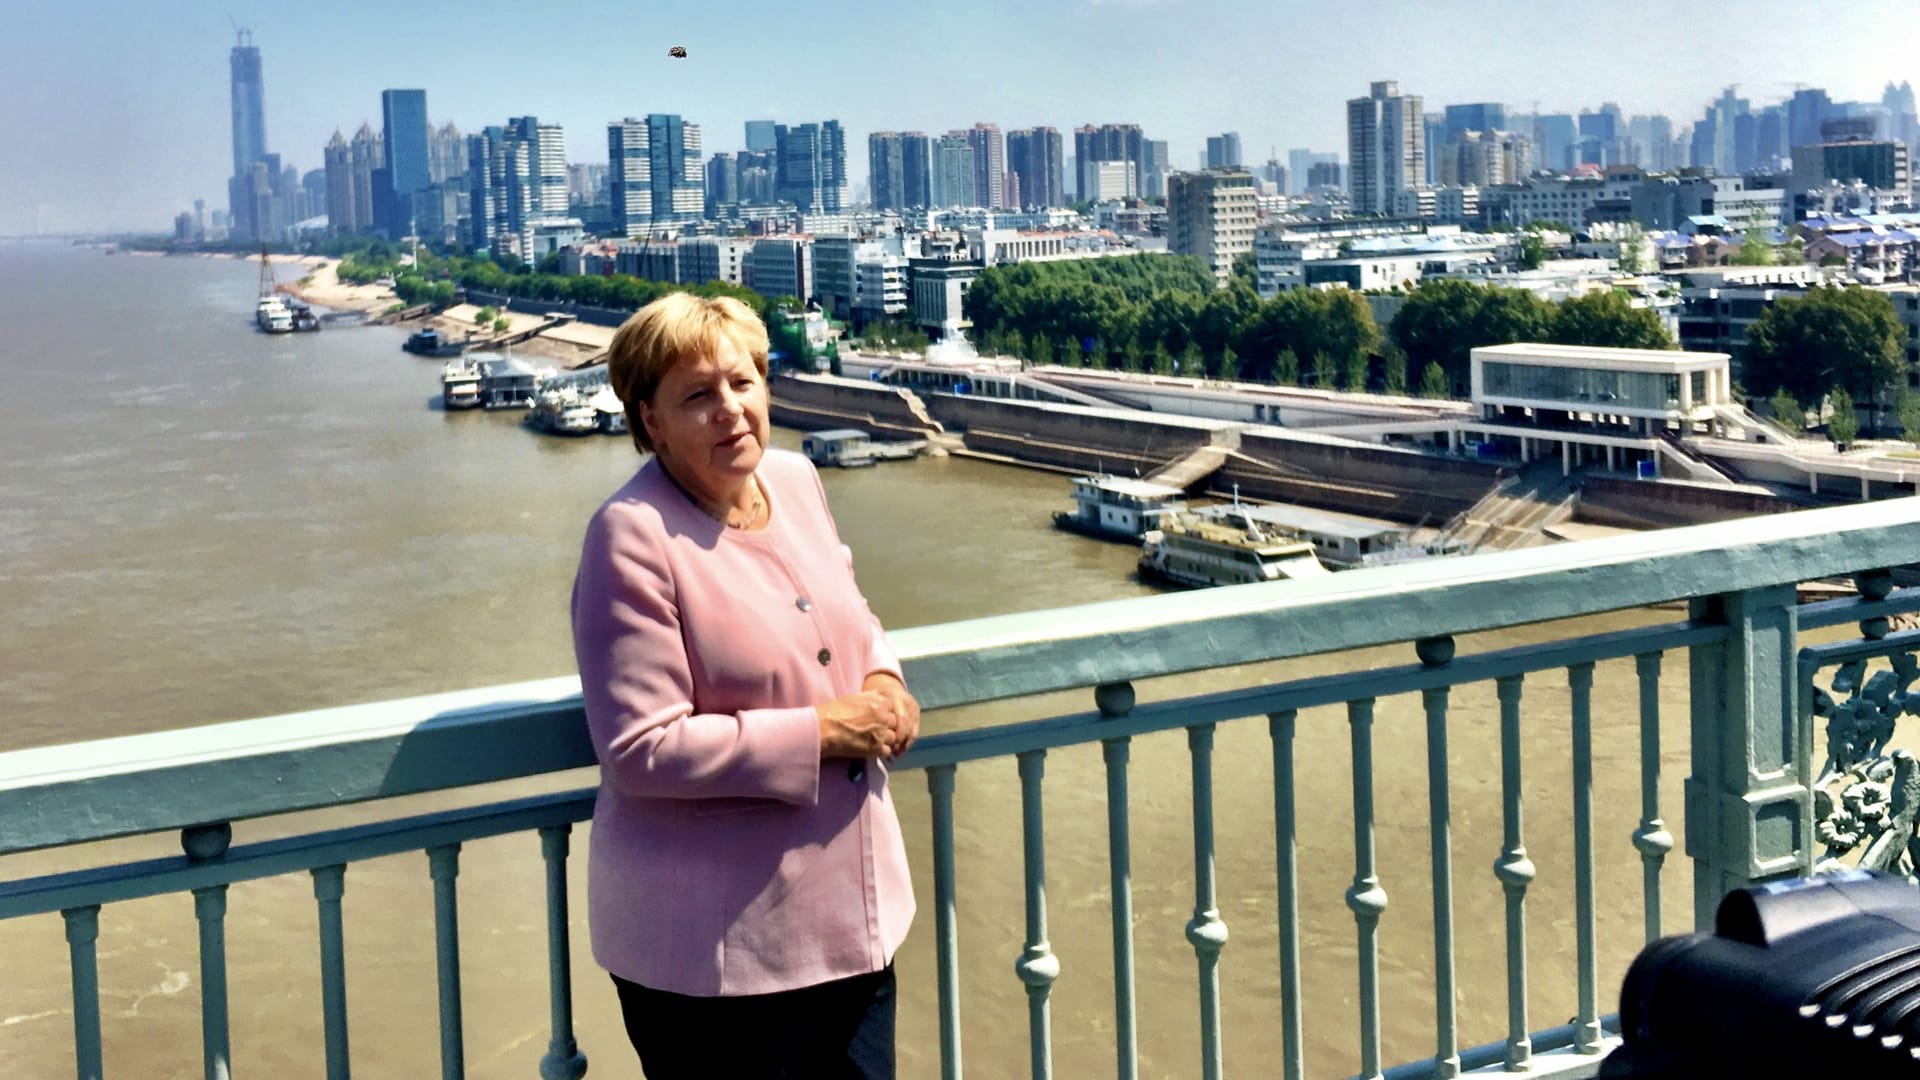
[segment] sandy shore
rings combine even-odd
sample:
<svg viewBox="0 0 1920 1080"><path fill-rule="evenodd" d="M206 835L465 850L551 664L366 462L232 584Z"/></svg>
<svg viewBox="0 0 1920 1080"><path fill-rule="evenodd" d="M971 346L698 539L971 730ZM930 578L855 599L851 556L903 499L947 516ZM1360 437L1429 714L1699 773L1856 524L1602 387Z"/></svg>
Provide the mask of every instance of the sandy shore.
<svg viewBox="0 0 1920 1080"><path fill-rule="evenodd" d="M353 285L339 281L336 271L338 260L321 258L284 256L275 259L275 263L297 264L305 273L281 284L283 290L314 306L337 310L363 311L378 314L399 300L390 288L378 285Z"/></svg>
<svg viewBox="0 0 1920 1080"><path fill-rule="evenodd" d="M353 285L341 282L336 273L337 260L311 257L273 256L276 267L286 263L302 273L299 277L281 282L281 289L317 307L335 310L353 310L379 316L399 300L391 289L380 285ZM612 341L613 328L575 322L560 326L513 346L514 352L551 360L566 368L578 367L602 356ZM484 329L474 321L480 305L457 304L424 319L409 320L404 325L435 328L450 339L494 339L491 319ZM546 315L509 311L497 313L508 320L507 335L526 332L546 320Z"/></svg>

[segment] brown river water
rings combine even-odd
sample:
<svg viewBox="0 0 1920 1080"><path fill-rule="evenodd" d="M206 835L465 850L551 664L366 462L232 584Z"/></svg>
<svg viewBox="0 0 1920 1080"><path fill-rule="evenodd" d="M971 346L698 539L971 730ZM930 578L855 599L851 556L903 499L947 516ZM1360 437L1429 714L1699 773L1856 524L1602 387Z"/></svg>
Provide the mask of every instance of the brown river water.
<svg viewBox="0 0 1920 1080"><path fill-rule="evenodd" d="M0 751L571 674L566 602L585 517L638 463L626 439L555 440L522 430L519 415L440 412L436 364L401 353L399 331L370 327L267 339L248 324L258 270L239 261L124 257L49 246L0 246L0 613ZM1130 576L1135 550L1054 531L1047 514L1068 501L1059 474L947 457L825 475L829 498L872 606L891 629L1150 593ZM1222 957L1224 1065L1230 1075L1276 1076L1281 1049L1271 754L1264 718L1221 726L1215 756L1218 902L1232 938ZM1135 740L1131 780L1141 1076L1190 1077L1201 1070L1196 967L1183 930L1194 909L1187 743L1176 733ZM969 1076L1026 1074L1027 1001L1013 968L1024 938L1018 780L1011 760L962 767L957 802L963 1046ZM533 1077L548 1039L545 922L538 839L525 835L466 845L460 875L467 1069L472 1077ZM1051 944L1063 967L1052 998L1055 1076L1114 1074L1105 786L1097 747L1052 754L1045 786ZM1299 718L1301 917L1308 1075L1350 1075L1359 1065L1354 923L1342 900L1353 874L1348 736L1342 711L1322 709ZM354 864L345 895L349 1014L357 1076L438 1075L431 890L424 855ZM1387 1061L1433 1054L1432 935L1424 723L1417 698L1382 700L1375 725L1379 876L1391 900L1380 933ZM235 886L228 919L234 1076L302 1078L324 1075L312 883L302 875ZM161 1078L200 1076L197 934L188 896L107 906L99 939L107 1076ZM1507 1018L1502 894L1491 868L1501 845L1497 707L1490 685L1457 692L1451 727L1457 945L1463 1046L1501 1038ZM1531 1026L1563 1024L1576 1010L1567 689L1562 675L1528 678L1525 794L1528 849L1540 869L1528 903ZM1639 818L1636 696L1631 661L1602 664L1594 692L1603 1010L1641 939L1641 868L1628 839ZM48 916L0 924L0 1078L73 1076L71 1001L61 920ZM938 1075L928 798L919 772L896 777L922 913L899 959L901 1075ZM583 907L575 905L573 958L577 1032L594 1077L639 1077L609 984L587 955ZM1676 836L1685 763L1686 658L1669 656L1663 686L1663 806ZM0 880L178 849L163 837L0 859ZM928 716L929 732L1090 706L1085 694ZM1413 661L1403 646L1277 664L1287 678ZM394 813L384 804L237 827L237 841ZM1217 672L1142 688L1143 699L1274 676L1273 669ZM1676 613L1634 610L1574 621L1555 633L1589 633L1675 619ZM1690 913L1690 872L1676 855L1663 877L1670 931ZM1539 639L1539 627L1463 639L1463 653ZM498 793L592 784L589 772Z"/></svg>

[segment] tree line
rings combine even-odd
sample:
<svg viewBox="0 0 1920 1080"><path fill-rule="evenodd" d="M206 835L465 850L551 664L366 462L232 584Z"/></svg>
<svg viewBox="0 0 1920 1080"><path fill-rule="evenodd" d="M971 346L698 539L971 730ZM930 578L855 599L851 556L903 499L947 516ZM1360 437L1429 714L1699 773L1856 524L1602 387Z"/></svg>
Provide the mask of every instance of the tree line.
<svg viewBox="0 0 1920 1080"><path fill-rule="evenodd" d="M1387 327L1381 327L1366 296L1349 290L1293 289L1263 301L1252 287L1250 267L1243 262L1221 289L1200 259L1186 256L1143 254L988 268L972 283L963 306L983 347L1038 362L1159 372L1270 383L1406 393L1411 371L1422 393L1449 397L1465 389L1472 347L1529 341L1667 350L1678 347L1653 311L1634 307L1624 294L1603 291L1552 304L1525 290L1486 286L1459 279L1432 279L1413 288Z"/></svg>

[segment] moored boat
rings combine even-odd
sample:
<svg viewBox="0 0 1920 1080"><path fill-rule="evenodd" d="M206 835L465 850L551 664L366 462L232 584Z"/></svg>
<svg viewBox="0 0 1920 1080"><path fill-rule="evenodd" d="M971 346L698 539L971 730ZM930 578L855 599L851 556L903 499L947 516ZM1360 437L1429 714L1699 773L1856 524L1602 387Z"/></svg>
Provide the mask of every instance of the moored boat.
<svg viewBox="0 0 1920 1080"><path fill-rule="evenodd" d="M1166 515L1184 510L1187 504L1183 490L1136 479L1102 475L1079 477L1072 482L1076 508L1073 512L1059 511L1052 516L1057 527L1090 536L1137 541Z"/></svg>
<svg viewBox="0 0 1920 1080"><path fill-rule="evenodd" d="M448 411L474 408L481 404L481 392L482 376L478 366L466 358L456 358L445 365L442 372L443 406Z"/></svg>
<svg viewBox="0 0 1920 1080"><path fill-rule="evenodd" d="M818 466L831 465L848 468L872 466L881 461L909 459L918 455L927 445L925 440L885 443L873 442L869 433L859 429L831 429L811 433L803 438L802 451Z"/></svg>
<svg viewBox="0 0 1920 1080"><path fill-rule="evenodd" d="M1138 567L1142 576L1189 587L1210 587L1299 579L1327 575L1330 571L1318 560L1312 542L1266 530L1251 522L1234 523L1178 511L1163 518L1158 528L1147 531Z"/></svg>
<svg viewBox="0 0 1920 1080"><path fill-rule="evenodd" d="M464 341L450 339L434 328L428 327L415 332L406 339L402 346L403 350L416 355L429 358L437 358L459 356L465 352L468 344Z"/></svg>
<svg viewBox="0 0 1920 1080"><path fill-rule="evenodd" d="M628 433L628 422L624 406L617 395L610 386L602 386L591 398L590 403L596 410L599 429L602 433L619 435Z"/></svg>
<svg viewBox="0 0 1920 1080"><path fill-rule="evenodd" d="M276 294L261 297L256 307L256 324L263 331L269 333L287 333L293 331L293 319L292 312Z"/></svg>

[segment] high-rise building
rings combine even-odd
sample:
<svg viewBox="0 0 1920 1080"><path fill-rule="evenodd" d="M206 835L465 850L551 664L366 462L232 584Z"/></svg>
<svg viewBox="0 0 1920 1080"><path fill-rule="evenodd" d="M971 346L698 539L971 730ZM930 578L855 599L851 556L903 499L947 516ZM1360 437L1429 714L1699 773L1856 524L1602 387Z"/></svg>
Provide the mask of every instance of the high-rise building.
<svg viewBox="0 0 1920 1080"><path fill-rule="evenodd" d="M771 120L750 120L745 122L745 142L747 151L778 151L777 133L777 124Z"/></svg>
<svg viewBox="0 0 1920 1080"><path fill-rule="evenodd" d="M907 208L905 185L905 153L903 136L898 132L882 131L869 134L869 167L870 205L875 210L902 210Z"/></svg>
<svg viewBox="0 0 1920 1080"><path fill-rule="evenodd" d="M252 241L264 235L265 221L256 221L252 166L266 156L263 71L259 49L252 44L251 30L238 29L235 47L230 52L230 75L232 171L229 183L230 238Z"/></svg>
<svg viewBox="0 0 1920 1080"><path fill-rule="evenodd" d="M1334 188L1346 188L1347 178L1344 167L1336 160L1317 160L1309 166L1306 184L1307 189L1327 187Z"/></svg>
<svg viewBox="0 0 1920 1080"><path fill-rule="evenodd" d="M1708 107L1706 118L1695 127L1696 165L1708 165L1723 174L1732 175L1740 172L1739 153L1739 136L1740 118L1750 115L1749 102L1736 96L1731 85ZM1699 150L1705 150L1706 160L1700 160Z"/></svg>
<svg viewBox="0 0 1920 1080"><path fill-rule="evenodd" d="M1206 165L1210 168L1240 168L1242 164L1240 135L1236 132L1228 132L1220 135L1206 137Z"/></svg>
<svg viewBox="0 0 1920 1080"><path fill-rule="evenodd" d="M1787 136L1791 147L1817 144L1821 141L1820 124L1831 115L1832 103L1825 90L1818 88L1803 88L1795 91L1787 103Z"/></svg>
<svg viewBox="0 0 1920 1080"><path fill-rule="evenodd" d="M1506 106L1498 103L1469 103L1445 106L1443 113L1443 130L1446 141L1453 141L1467 131L1488 131L1505 130L1507 126Z"/></svg>
<svg viewBox="0 0 1920 1080"><path fill-rule="evenodd" d="M1393 81L1372 82L1369 96L1348 100L1348 121L1351 203L1354 214L1391 214L1397 193L1424 183L1426 164L1424 120L1421 97L1401 94Z"/></svg>
<svg viewBox="0 0 1920 1080"><path fill-rule="evenodd" d="M351 233L355 213L353 196L350 146L337 128L322 152L327 186L326 204L330 232L342 235Z"/></svg>
<svg viewBox="0 0 1920 1080"><path fill-rule="evenodd" d="M467 138L468 157L465 178L469 193L466 242L477 250L491 248L495 234L504 228L506 156L506 139L504 127L490 126Z"/></svg>
<svg viewBox="0 0 1920 1080"><path fill-rule="evenodd" d="M1316 152L1309 149L1299 148L1290 150L1288 156L1288 166L1290 186L1288 195L1302 195L1311 186L1319 186L1312 181L1313 170L1316 165L1333 165L1336 178L1332 184L1339 186L1338 175L1339 154L1335 152Z"/></svg>
<svg viewBox="0 0 1920 1080"><path fill-rule="evenodd" d="M1618 104L1606 103L1597 111L1582 111L1577 118L1577 163L1607 166L1624 163L1620 144L1625 135L1625 123Z"/></svg>
<svg viewBox="0 0 1920 1080"><path fill-rule="evenodd" d="M427 117L426 92L422 89L391 89L382 92L383 148L388 184L384 202L389 208L389 219L378 224L392 240L411 233L411 198L414 193L432 184L429 145L430 126Z"/></svg>
<svg viewBox="0 0 1920 1080"><path fill-rule="evenodd" d="M1028 208L1045 208L1065 206L1063 153L1064 143L1061 135L1054 127L1043 126L1009 132L1006 137L1008 169L1020 177L1021 202Z"/></svg>
<svg viewBox="0 0 1920 1080"><path fill-rule="evenodd" d="M567 165L563 127L557 124L536 124L535 157L538 199L536 209L539 214L547 216L564 216L570 207L567 192Z"/></svg>
<svg viewBox="0 0 1920 1080"><path fill-rule="evenodd" d="M467 150L464 137L455 124L450 121L429 132L429 169L432 182L437 184L458 181L465 173L467 162Z"/></svg>
<svg viewBox="0 0 1920 1080"><path fill-rule="evenodd" d="M778 153L772 150L738 152L735 157L739 188L739 200L744 206L771 205L778 199Z"/></svg>
<svg viewBox="0 0 1920 1080"><path fill-rule="evenodd" d="M1147 198L1166 198L1166 178L1172 169L1166 140L1145 140L1143 146L1144 154L1141 171L1144 177L1144 186L1138 190Z"/></svg>
<svg viewBox="0 0 1920 1080"><path fill-rule="evenodd" d="M1436 182L1436 166L1437 148L1445 144L1446 140L1443 112L1425 112L1422 119L1423 129L1423 144L1427 152L1425 173L1421 180L1421 186L1433 186Z"/></svg>
<svg viewBox="0 0 1920 1080"><path fill-rule="evenodd" d="M608 124L608 151L610 194L610 215L614 230L624 236L640 236L648 233L652 217L652 163L649 124L644 120L628 118Z"/></svg>
<svg viewBox="0 0 1920 1080"><path fill-rule="evenodd" d="M686 123L679 114L650 114L647 118L650 152L651 212L654 223L698 221L704 215L706 200L701 131L698 124Z"/></svg>
<svg viewBox="0 0 1920 1080"><path fill-rule="evenodd" d="M1577 137L1576 120L1571 114L1540 114L1535 117L1532 141L1536 152L1536 161L1542 167L1554 172L1566 172L1574 166Z"/></svg>
<svg viewBox="0 0 1920 1080"><path fill-rule="evenodd" d="M304 213L298 216L303 220L327 215L328 197L327 171L322 168L308 171L301 178L301 186L304 193L305 203Z"/></svg>
<svg viewBox="0 0 1920 1080"><path fill-rule="evenodd" d="M1172 173L1168 178L1167 215L1168 249L1171 253L1197 256L1207 263L1220 285L1226 284L1235 256L1252 250L1257 214L1256 195L1251 174L1241 169L1221 168L1195 173Z"/></svg>
<svg viewBox="0 0 1920 1080"><path fill-rule="evenodd" d="M902 172L905 207L911 209L924 208L934 205L931 192L931 160L932 140L922 132L912 131L901 134Z"/></svg>
<svg viewBox="0 0 1920 1080"><path fill-rule="evenodd" d="M974 188L975 154L973 145L965 132L951 132L936 139L931 152L931 206L948 207L972 205L976 193Z"/></svg>
<svg viewBox="0 0 1920 1080"><path fill-rule="evenodd" d="M737 159L734 154L716 153L706 162L706 216L710 219L717 219L721 216L720 207L736 205L741 201L739 187L739 172Z"/></svg>
<svg viewBox="0 0 1920 1080"><path fill-rule="evenodd" d="M846 208L850 200L846 166L844 132L837 120L791 126L776 125L777 161L777 196L782 201L791 202L801 212L838 212Z"/></svg>
<svg viewBox="0 0 1920 1080"><path fill-rule="evenodd" d="M1100 125L1085 125L1075 130L1075 155L1079 172L1077 189L1082 199L1089 198L1087 193L1101 188L1093 165L1098 162L1125 162L1128 166L1127 195L1138 197L1147 190L1147 141L1139 124L1104 124ZM1160 166L1165 169L1168 163L1162 160Z"/></svg>
<svg viewBox="0 0 1920 1080"><path fill-rule="evenodd" d="M1911 199L1912 189L1908 146L1905 142L1856 140L1794 147L1792 154L1792 188L1796 191L1818 189L1831 182L1848 183L1857 181L1874 190L1893 192L1898 202Z"/></svg>
<svg viewBox="0 0 1920 1080"><path fill-rule="evenodd" d="M1525 136L1510 132L1494 131L1467 131L1461 133L1435 152L1437 182L1444 185L1483 187L1493 185L1521 183L1527 176L1531 167L1529 140Z"/></svg>
<svg viewBox="0 0 1920 1080"><path fill-rule="evenodd" d="M991 208L1004 208L1003 176L1006 169L1006 150L1001 131L996 124L978 122L965 132L974 150L975 191L972 205Z"/></svg>

